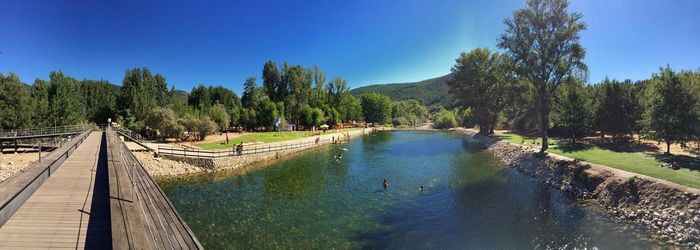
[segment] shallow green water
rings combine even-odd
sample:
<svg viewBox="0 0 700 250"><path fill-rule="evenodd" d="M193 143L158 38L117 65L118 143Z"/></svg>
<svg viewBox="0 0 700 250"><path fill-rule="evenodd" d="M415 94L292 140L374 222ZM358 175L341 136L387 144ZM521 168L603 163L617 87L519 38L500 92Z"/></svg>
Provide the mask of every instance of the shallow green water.
<svg viewBox="0 0 700 250"><path fill-rule="evenodd" d="M160 185L205 247L210 249L329 248L379 248L422 249L429 248L452 249L555 248L592 247L619 249L646 248L658 244L639 236L648 233L635 226L609 220L596 208L576 204L566 193L543 186L531 178L501 166L475 143L462 136L439 132L381 132L338 147L328 146L243 175L207 174L184 180L169 180ZM391 186L386 190L381 186L385 177ZM335 161L334 155L343 153L342 161ZM418 190L420 186L426 187L422 193Z"/></svg>

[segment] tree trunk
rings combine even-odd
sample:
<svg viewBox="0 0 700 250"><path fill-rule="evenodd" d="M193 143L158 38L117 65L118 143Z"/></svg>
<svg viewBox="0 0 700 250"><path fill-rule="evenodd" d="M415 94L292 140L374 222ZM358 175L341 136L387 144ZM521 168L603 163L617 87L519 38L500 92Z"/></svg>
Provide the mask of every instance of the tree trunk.
<svg viewBox="0 0 700 250"><path fill-rule="evenodd" d="M666 153L669 154L670 154L670 147L671 143L669 142L665 143L667 144L667 149Z"/></svg>
<svg viewBox="0 0 700 250"><path fill-rule="evenodd" d="M546 83L542 82L538 88L539 96L540 116L541 120L542 140L542 145L539 153L544 154L548 147L548 141L547 134L549 118L548 96L547 95Z"/></svg>
<svg viewBox="0 0 700 250"><path fill-rule="evenodd" d="M576 144L576 135L577 134L573 133L572 138L572 144Z"/></svg>

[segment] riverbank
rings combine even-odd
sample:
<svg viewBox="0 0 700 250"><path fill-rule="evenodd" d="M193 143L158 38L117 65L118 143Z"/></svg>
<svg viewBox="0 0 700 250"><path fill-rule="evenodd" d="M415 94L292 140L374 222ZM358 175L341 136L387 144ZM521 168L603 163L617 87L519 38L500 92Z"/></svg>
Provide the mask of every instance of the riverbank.
<svg viewBox="0 0 700 250"><path fill-rule="evenodd" d="M2 182L9 178L15 174L21 171L26 167L39 160L39 154L35 152L25 152L27 153L11 154L0 154L0 182ZM43 152L41 157L46 157L50 152Z"/></svg>
<svg viewBox="0 0 700 250"><path fill-rule="evenodd" d="M551 186L568 192L581 200L594 202L605 210L615 219L630 221L644 225L655 233L652 237L674 245L696 249L700 249L700 190L658 179L628 172L600 165L577 161L573 159L553 154L542 157L531 149L505 141L483 136L476 135L477 131L469 129L454 129L453 131L470 136L485 146L487 150L501 160L508 166Z"/></svg>
<svg viewBox="0 0 700 250"><path fill-rule="evenodd" d="M235 156L212 159L185 158L177 157L154 157L153 154L142 152L134 152L134 154L148 172L153 176L159 179L199 173L206 173L222 171L237 171L244 172L263 167L273 162L293 156L301 152L329 144L315 144L311 143L310 146L287 149L278 151L254 154L246 154L239 156ZM320 141L340 140L345 141L361 136L371 134L376 129L368 128L334 133L327 133L316 136L281 142L265 144L274 147L279 145L292 144L303 142L314 142L318 137ZM384 128L379 128L376 130L389 130Z"/></svg>

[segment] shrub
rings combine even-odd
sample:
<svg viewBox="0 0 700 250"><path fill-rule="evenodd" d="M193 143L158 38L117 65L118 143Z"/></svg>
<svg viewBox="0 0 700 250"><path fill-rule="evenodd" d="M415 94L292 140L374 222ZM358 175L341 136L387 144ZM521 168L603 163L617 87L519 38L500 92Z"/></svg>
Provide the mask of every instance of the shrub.
<svg viewBox="0 0 700 250"><path fill-rule="evenodd" d="M435 122L434 127L440 129L446 129L455 127L459 126L456 119L454 113L451 112L443 109L437 114Z"/></svg>

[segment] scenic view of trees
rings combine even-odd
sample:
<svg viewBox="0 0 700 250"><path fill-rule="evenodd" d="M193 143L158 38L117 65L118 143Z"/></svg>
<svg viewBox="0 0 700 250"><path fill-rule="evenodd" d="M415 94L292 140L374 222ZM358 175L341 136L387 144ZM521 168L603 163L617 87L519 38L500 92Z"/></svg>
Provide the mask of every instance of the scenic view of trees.
<svg viewBox="0 0 700 250"><path fill-rule="evenodd" d="M576 138L599 133L603 142L609 134L614 142L622 138L633 139L634 135L665 143L667 154L672 143L684 145L693 141L700 142L700 104L698 100L700 84L700 70L675 72L670 66L665 66L647 80L633 82L629 80L622 81L606 79L599 83L588 83L587 66L583 62L585 50L579 42L581 31L587 29L579 13L569 13L567 1L527 1L527 7L514 11L513 17L505 20L506 30L501 36L498 45L505 53L493 52L486 48L478 48L460 55L452 69L452 78L446 82L455 101L456 111L452 116L459 115L458 109L470 108L470 115L465 124L471 121L478 125L481 134L492 134L494 128L510 129L527 133L537 130L542 139L540 152L547 150L549 132L571 139L575 145ZM444 114L437 117L436 124L450 124L439 120L451 120Z"/></svg>
<svg viewBox="0 0 700 250"><path fill-rule="evenodd" d="M59 71L52 71L48 81L39 78L31 85L23 83L16 74L0 75L0 121L0 128L7 129L71 125L88 122L104 125L109 117L122 126L139 132L151 139L183 138L184 135L196 135L201 139L218 131L227 131L237 128L247 131L274 131L276 120L280 120L279 127L285 127L289 124L295 124L294 130L307 130L325 124L333 127L344 123L363 122L401 126L415 126L429 121L430 114L425 106L416 100L392 101L385 95L374 93L358 96L349 93L350 88L346 80L340 77L328 80L319 67L305 68L300 65L290 65L285 62L280 68L270 60L263 65L262 84L258 85L256 77L247 78L240 96L230 89L222 86L196 86L188 93L169 87L165 77L146 68L127 69L120 87L103 80L77 80Z"/></svg>

